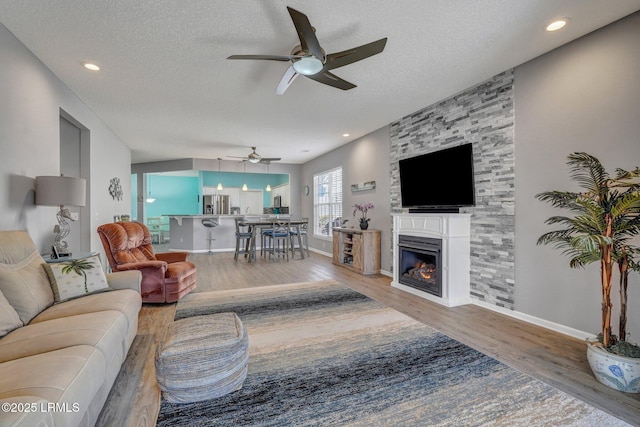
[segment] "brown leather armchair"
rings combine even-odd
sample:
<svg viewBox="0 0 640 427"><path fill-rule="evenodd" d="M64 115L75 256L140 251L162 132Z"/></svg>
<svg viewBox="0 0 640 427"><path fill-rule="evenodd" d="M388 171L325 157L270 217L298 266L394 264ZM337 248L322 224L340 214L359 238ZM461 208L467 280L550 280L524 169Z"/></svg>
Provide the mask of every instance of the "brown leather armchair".
<svg viewBox="0 0 640 427"><path fill-rule="evenodd" d="M143 224L136 222L118 222L100 225L97 230L105 250L108 261L113 271L139 270L142 274L141 295L144 303L160 303L177 301L196 287L196 267L193 263L186 261L187 252L172 252L155 254L151 242L151 236L148 228Z"/></svg>

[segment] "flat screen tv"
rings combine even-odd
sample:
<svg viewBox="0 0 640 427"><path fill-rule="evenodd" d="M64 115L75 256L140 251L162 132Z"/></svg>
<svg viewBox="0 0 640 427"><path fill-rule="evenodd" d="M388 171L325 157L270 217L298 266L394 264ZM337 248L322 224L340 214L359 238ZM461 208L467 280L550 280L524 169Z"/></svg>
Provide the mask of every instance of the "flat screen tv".
<svg viewBox="0 0 640 427"><path fill-rule="evenodd" d="M438 210L471 206L475 206L475 200L472 143L441 150L410 158L399 160L399 167L402 207L407 208L431 210L438 209Z"/></svg>

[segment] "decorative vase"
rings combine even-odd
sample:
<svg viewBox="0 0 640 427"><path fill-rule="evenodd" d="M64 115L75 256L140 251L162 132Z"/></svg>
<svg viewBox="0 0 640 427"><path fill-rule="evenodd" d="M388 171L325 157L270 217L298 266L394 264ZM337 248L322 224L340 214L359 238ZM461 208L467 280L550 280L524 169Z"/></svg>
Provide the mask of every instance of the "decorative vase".
<svg viewBox="0 0 640 427"><path fill-rule="evenodd" d="M587 343L587 356L589 364L595 377L602 383L617 390L628 393L640 393L640 358L631 358L611 353L591 343Z"/></svg>
<svg viewBox="0 0 640 427"><path fill-rule="evenodd" d="M361 218L359 224L361 230L366 230L368 229L368 225L369 219L367 218Z"/></svg>

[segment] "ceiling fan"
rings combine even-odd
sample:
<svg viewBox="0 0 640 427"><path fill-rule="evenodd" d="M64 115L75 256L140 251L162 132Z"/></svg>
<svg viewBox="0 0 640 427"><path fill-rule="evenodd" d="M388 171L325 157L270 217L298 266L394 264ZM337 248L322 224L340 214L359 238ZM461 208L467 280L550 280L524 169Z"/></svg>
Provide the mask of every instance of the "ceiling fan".
<svg viewBox="0 0 640 427"><path fill-rule="evenodd" d="M330 72L330 70L353 63L382 52L386 44L387 37L358 47L335 53L325 54L315 34L315 28L311 26L308 17L304 14L290 7L287 7L301 43L293 48L290 55L231 55L226 59L246 59L255 60L290 61L291 65L285 72L276 89L275 93L280 95L284 93L289 86L295 79L300 74L315 81L344 90L348 90L356 87L356 85L345 80Z"/></svg>
<svg viewBox="0 0 640 427"><path fill-rule="evenodd" d="M264 163L269 164L272 162L281 160L281 158L265 158L256 152L256 147L251 147L252 151L249 155L245 157L233 156L228 156L226 157L234 158L238 158L243 160L244 161L248 161L252 163Z"/></svg>

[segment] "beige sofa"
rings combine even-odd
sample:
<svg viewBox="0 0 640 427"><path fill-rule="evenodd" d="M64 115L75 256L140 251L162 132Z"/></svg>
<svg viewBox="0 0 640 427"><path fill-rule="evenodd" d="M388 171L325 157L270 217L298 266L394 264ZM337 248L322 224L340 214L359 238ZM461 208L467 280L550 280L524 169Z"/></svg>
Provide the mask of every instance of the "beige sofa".
<svg viewBox="0 0 640 427"><path fill-rule="evenodd" d="M141 275L136 271L118 273L107 275L109 290L54 304L54 298L49 279L42 265L44 261L28 234L22 231L0 231L0 426L94 426L137 331L138 315L141 306L140 285Z"/></svg>

